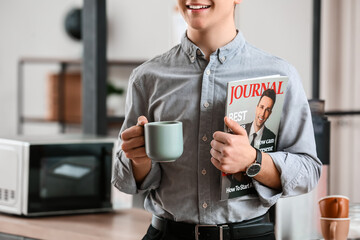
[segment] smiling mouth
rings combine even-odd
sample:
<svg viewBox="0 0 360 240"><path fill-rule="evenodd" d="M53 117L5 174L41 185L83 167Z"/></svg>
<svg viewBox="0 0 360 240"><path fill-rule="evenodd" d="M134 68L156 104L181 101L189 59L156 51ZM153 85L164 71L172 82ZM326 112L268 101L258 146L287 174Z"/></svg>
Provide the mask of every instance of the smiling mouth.
<svg viewBox="0 0 360 240"><path fill-rule="evenodd" d="M186 7L189 9L193 10L197 10L210 8L210 6L204 5L187 5Z"/></svg>

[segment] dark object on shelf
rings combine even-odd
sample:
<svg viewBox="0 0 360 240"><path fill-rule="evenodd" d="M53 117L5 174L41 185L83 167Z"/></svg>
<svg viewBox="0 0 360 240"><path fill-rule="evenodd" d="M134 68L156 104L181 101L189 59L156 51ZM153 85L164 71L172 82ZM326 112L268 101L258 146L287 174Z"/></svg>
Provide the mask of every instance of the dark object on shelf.
<svg viewBox="0 0 360 240"><path fill-rule="evenodd" d="M124 89L115 87L115 86L109 83L107 83L107 95L113 94L122 95L124 93Z"/></svg>
<svg viewBox="0 0 360 240"><path fill-rule="evenodd" d="M82 38L82 10L79 8L74 8L68 12L65 18L64 26L66 31L69 36L76 40L80 41Z"/></svg>
<svg viewBox="0 0 360 240"><path fill-rule="evenodd" d="M315 137L317 153L318 157L323 164L330 165L330 122L325 114L324 106L325 102L323 100L315 99L310 99L309 103L311 111Z"/></svg>

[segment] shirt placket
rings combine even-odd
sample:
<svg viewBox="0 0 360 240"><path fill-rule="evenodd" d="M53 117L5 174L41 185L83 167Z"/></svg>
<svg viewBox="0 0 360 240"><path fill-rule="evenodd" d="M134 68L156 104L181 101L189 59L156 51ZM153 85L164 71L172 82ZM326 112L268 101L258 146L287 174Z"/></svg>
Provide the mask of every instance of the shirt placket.
<svg viewBox="0 0 360 240"><path fill-rule="evenodd" d="M210 174L208 174L211 164L210 157L211 159L210 150L211 148L210 143L212 139L211 127L212 119L213 94L214 84L214 76L213 72L214 68L214 62L211 58L209 62L203 73L200 107L199 130L198 137L199 135L198 162L198 196L199 218L200 223L204 223L209 222L208 216L209 216L211 212L210 191Z"/></svg>

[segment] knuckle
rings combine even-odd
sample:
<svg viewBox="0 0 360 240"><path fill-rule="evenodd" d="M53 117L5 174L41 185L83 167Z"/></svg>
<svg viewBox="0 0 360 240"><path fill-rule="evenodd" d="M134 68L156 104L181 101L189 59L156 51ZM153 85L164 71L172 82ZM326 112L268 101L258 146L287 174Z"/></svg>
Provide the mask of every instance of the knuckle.
<svg viewBox="0 0 360 240"><path fill-rule="evenodd" d="M125 139L124 138L126 134L126 131L123 131L120 135L121 139Z"/></svg>
<svg viewBox="0 0 360 240"><path fill-rule="evenodd" d="M231 145L233 141L232 138L231 139L230 137L226 139L225 142L227 145Z"/></svg>
<svg viewBox="0 0 360 240"><path fill-rule="evenodd" d="M221 164L221 165L225 165L226 163L226 157L222 156L219 158L219 160Z"/></svg>
<svg viewBox="0 0 360 240"><path fill-rule="evenodd" d="M224 148L222 152L223 157L228 157L230 154L228 149L226 148Z"/></svg>
<svg viewBox="0 0 360 240"><path fill-rule="evenodd" d="M213 137L215 140L217 136L217 132L213 133Z"/></svg>
<svg viewBox="0 0 360 240"><path fill-rule="evenodd" d="M121 146L121 148L125 153L128 149L127 148L127 144L125 143L124 142Z"/></svg>

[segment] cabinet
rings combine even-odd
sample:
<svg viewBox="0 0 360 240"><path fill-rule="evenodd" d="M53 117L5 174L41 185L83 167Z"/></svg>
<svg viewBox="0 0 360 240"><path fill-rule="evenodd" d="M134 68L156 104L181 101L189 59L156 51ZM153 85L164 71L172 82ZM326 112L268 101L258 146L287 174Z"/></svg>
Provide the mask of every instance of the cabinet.
<svg viewBox="0 0 360 240"><path fill-rule="evenodd" d="M67 124L81 124L81 121L69 121L69 116L66 115L66 100L67 92L66 83L69 81L74 81L77 79L73 77L67 77L69 67L74 66L81 67L82 61L78 59L48 58L30 57L26 57L19 59L18 63L17 92L17 98L18 102L17 107L17 133L22 135L24 131L23 127L26 122L41 123L45 124L48 123L58 123L60 126L60 132L65 133ZM25 75L24 70L25 65L37 65L39 64L54 64L59 66L58 74L56 74L57 80L53 90L56 90L56 102L55 107L52 111L52 117L37 117L25 116L24 111L24 93L27 89L24 88ZM108 67L112 66L123 67L130 67L135 68L145 61L132 61L112 60L108 60ZM107 116L107 122L109 127L114 126L120 126L124 119L124 116ZM78 110L79 106L77 106Z"/></svg>

